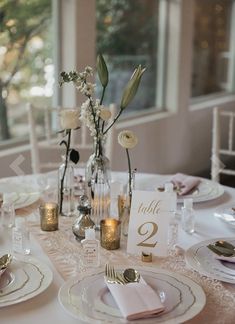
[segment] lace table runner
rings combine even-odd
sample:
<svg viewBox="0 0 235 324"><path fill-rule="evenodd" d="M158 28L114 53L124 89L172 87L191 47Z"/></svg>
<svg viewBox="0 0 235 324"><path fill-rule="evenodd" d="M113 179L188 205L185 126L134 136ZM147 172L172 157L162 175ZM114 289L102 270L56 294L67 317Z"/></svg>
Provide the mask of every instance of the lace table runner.
<svg viewBox="0 0 235 324"><path fill-rule="evenodd" d="M226 324L230 324L235 323L235 285L228 285L230 290L226 288L226 284L224 285L219 281L201 275L196 271L187 268L184 260L184 256L173 253L166 258L157 258L151 263L144 263L136 256L126 254L125 249L126 244L125 239L121 244L121 249L110 251L100 248L101 268L108 262L114 265L128 265L133 267L133 265L142 265L154 267L159 267L188 276L202 287L206 295L207 300L206 305L202 312L187 323L198 323L209 324L213 323ZM90 270L82 266L82 249L81 245L75 238L72 232L72 225L75 219L69 218L60 218L60 227L59 231L51 232L44 232L40 230L39 223L33 222L29 222L30 230L38 240L45 252L54 264L57 270L65 280L75 276L86 276Z"/></svg>

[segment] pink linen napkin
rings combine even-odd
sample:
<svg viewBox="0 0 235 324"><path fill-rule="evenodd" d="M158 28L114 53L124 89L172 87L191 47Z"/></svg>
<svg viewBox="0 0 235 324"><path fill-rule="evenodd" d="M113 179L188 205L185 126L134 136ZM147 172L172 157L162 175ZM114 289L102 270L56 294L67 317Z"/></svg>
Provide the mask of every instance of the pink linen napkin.
<svg viewBox="0 0 235 324"><path fill-rule="evenodd" d="M190 176L180 173L177 173L172 177L171 182L172 182L174 186L178 187L179 189L178 195L182 196L187 194L194 188L198 186L201 180L198 177Z"/></svg>
<svg viewBox="0 0 235 324"><path fill-rule="evenodd" d="M139 283L129 283L125 285L110 283L106 282L107 285L122 314L127 320L132 320L156 316L156 315L164 310L164 306L163 306L157 293L141 278Z"/></svg>
<svg viewBox="0 0 235 324"><path fill-rule="evenodd" d="M235 257L231 257L219 256L215 256L215 257L217 260L226 261L231 263L235 263Z"/></svg>

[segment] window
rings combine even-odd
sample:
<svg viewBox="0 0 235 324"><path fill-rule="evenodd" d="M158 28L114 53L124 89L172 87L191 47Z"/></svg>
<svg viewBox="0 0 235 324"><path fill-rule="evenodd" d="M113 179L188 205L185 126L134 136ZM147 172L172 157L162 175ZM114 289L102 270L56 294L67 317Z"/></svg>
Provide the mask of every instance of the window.
<svg viewBox="0 0 235 324"><path fill-rule="evenodd" d="M50 105L52 100L54 79L53 78L52 40L51 23L52 9L51 0L38 0L30 1L26 0L16 1L1 0L0 5L0 142L11 139L21 139L26 137L28 133L28 126L26 110L26 102L30 101L39 106L46 105ZM41 116L38 117L40 121Z"/></svg>
<svg viewBox="0 0 235 324"><path fill-rule="evenodd" d="M162 1L150 0L96 0L96 28L97 32L96 47L97 52L104 54L110 73L110 79L104 102L108 103L112 102L116 103L120 103L123 88L129 79L135 67L140 64L147 67L146 71L141 82L140 88L135 99L130 105L126 111L148 109L156 106L157 98L158 58L157 54L159 41L158 29L159 25L159 3Z"/></svg>
<svg viewBox="0 0 235 324"><path fill-rule="evenodd" d="M195 0L194 15L194 28L193 51L193 63L192 86L192 97L196 97L206 95L218 93L230 92L234 90L233 86L234 70L234 29L232 23L235 18L234 15L234 0Z"/></svg>

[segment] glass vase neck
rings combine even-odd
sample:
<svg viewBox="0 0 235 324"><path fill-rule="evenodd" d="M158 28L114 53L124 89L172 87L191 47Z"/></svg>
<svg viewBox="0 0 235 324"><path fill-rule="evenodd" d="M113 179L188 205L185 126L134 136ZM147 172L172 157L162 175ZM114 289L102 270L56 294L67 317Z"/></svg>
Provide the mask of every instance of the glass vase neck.
<svg viewBox="0 0 235 324"><path fill-rule="evenodd" d="M102 156L105 155L104 142L105 142L104 138L95 138L94 141L94 153L96 157Z"/></svg>

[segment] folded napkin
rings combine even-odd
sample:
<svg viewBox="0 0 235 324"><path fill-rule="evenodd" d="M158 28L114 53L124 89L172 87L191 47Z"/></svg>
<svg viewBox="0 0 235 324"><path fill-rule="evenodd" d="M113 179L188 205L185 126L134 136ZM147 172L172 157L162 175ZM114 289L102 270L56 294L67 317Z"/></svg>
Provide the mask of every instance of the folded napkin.
<svg viewBox="0 0 235 324"><path fill-rule="evenodd" d="M107 285L122 314L127 320L132 320L144 318L151 317L163 311L164 308L157 293L141 278L139 283L129 283L125 285L110 283L106 282Z"/></svg>
<svg viewBox="0 0 235 324"><path fill-rule="evenodd" d="M1 277L4 273L6 270L6 268L2 269L0 271L0 279Z"/></svg>
<svg viewBox="0 0 235 324"><path fill-rule="evenodd" d="M171 181L173 184L175 186L180 190L177 192L180 196L188 194L192 189L198 186L201 180L198 177L190 176L180 173L176 173L171 179Z"/></svg>
<svg viewBox="0 0 235 324"><path fill-rule="evenodd" d="M218 260L229 262L232 263L235 263L235 257L233 257L219 256L218 255L214 257Z"/></svg>

